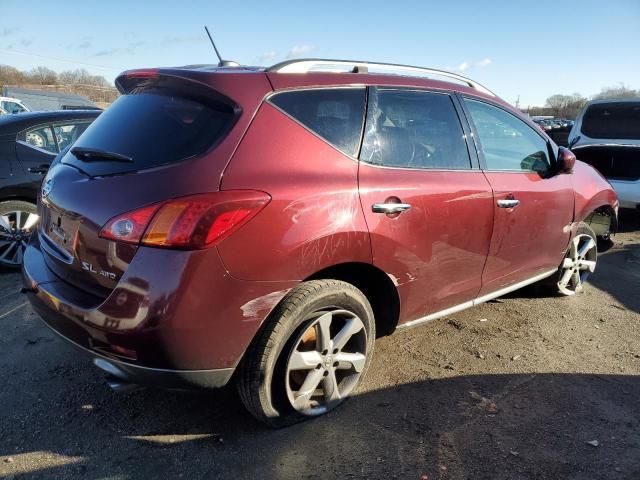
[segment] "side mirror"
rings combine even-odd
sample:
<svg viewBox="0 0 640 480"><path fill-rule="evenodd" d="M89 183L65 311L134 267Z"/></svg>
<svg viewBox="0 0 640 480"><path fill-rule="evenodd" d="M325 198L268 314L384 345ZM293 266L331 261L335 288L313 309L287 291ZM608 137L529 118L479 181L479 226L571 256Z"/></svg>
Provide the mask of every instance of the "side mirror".
<svg viewBox="0 0 640 480"><path fill-rule="evenodd" d="M557 159L557 172L563 174L572 173L576 160L576 156L572 151L567 148L563 147L559 147Z"/></svg>

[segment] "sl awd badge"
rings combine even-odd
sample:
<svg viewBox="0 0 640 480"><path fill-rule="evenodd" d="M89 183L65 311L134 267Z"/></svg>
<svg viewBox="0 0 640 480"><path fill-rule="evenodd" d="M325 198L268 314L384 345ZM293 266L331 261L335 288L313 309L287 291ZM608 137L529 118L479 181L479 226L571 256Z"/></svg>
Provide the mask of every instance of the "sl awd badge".
<svg viewBox="0 0 640 480"><path fill-rule="evenodd" d="M91 273L105 277L112 280L116 280L116 274L103 270L96 270L95 268L91 263L82 261L82 269Z"/></svg>

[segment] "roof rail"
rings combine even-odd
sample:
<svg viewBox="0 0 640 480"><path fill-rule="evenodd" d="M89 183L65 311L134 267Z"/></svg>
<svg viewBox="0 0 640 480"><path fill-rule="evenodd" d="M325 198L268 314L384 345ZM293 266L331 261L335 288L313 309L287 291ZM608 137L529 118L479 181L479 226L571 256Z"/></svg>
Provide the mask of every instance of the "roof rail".
<svg viewBox="0 0 640 480"><path fill-rule="evenodd" d="M480 84L468 78L451 72L440 70L400 64L390 64L374 62L341 60L319 59L296 59L278 63L266 69L267 72L286 73L308 73L312 71L328 71L316 68L319 67L348 67L352 73L367 73L371 70L387 70L391 73L396 72L409 72L421 74L428 76L438 76L456 80L468 86L481 92L493 96L497 96L488 89Z"/></svg>

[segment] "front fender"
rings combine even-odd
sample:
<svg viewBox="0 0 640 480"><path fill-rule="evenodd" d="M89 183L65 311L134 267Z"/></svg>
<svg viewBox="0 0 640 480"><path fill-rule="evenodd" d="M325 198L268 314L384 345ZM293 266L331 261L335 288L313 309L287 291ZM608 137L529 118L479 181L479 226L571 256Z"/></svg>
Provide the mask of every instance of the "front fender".
<svg viewBox="0 0 640 480"><path fill-rule="evenodd" d="M601 174L591 166L580 161L577 161L574 170L574 188L575 196L574 221L579 222L583 221L592 213L596 210L604 207L611 210L612 214L612 228L617 227L617 218L619 202L616 194L613 188Z"/></svg>

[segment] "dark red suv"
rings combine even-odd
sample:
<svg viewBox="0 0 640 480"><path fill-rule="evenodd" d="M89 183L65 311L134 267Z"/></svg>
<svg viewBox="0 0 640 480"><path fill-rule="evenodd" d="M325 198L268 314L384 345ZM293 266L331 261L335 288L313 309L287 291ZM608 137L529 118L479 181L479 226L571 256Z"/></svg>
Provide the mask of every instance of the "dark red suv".
<svg viewBox="0 0 640 480"><path fill-rule="evenodd" d="M596 266L596 237L607 238L616 225L618 202L609 184L590 166L577 162L569 150L559 148L532 122L476 82L451 73L413 67L344 61L298 60L263 68L202 66L128 71L115 81L123 95L93 123L45 177L39 205L41 223L24 255L24 282L32 305L52 329L92 355L115 388L139 383L168 388L221 387L233 379L248 410L259 419L277 427L326 412L348 397L359 384L371 360L375 337L441 317L544 279L565 294L576 293Z"/></svg>

